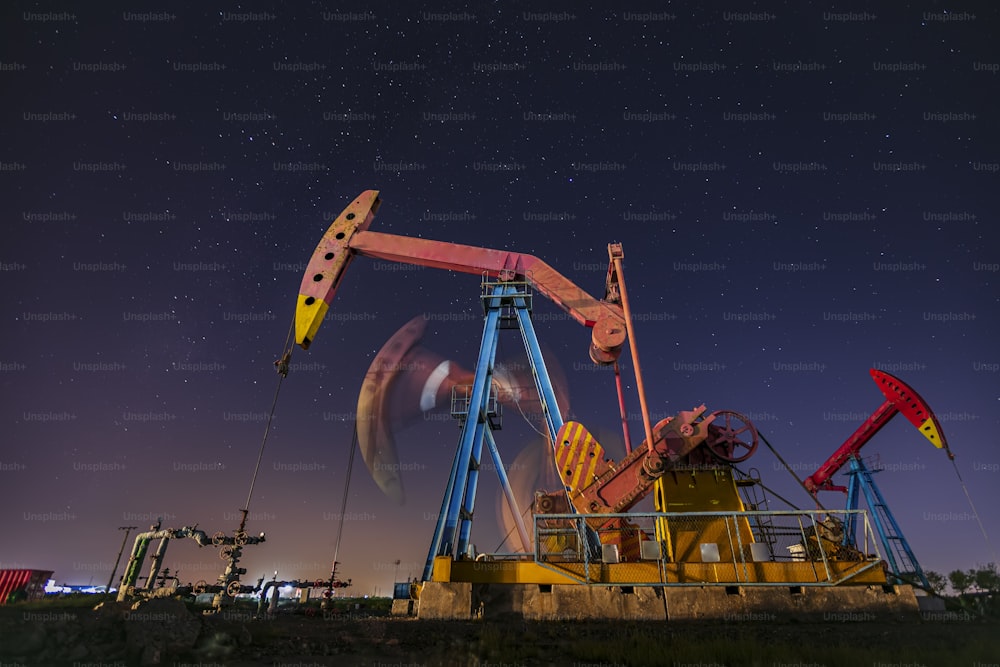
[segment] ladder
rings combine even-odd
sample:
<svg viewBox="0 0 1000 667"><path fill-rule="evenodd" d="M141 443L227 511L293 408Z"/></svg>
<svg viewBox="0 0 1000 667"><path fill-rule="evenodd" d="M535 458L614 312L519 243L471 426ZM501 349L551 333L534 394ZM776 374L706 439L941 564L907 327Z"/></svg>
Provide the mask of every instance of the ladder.
<svg viewBox="0 0 1000 667"><path fill-rule="evenodd" d="M912 584L919 581L926 590L930 590L930 585L914 554L873 478L873 473L879 471L868 468L857 455L852 455L849 460L850 464L847 507L850 511L858 509L859 489L864 496L881 542L894 579L902 583ZM845 525L844 542L847 546L856 547L856 515L850 514Z"/></svg>
<svg viewBox="0 0 1000 667"><path fill-rule="evenodd" d="M770 511L769 499L761 481L759 471L754 467L745 473L734 466L731 468L738 476L735 483L741 494L745 509L751 511ZM753 515L750 523L755 541L766 544L771 557L775 559L774 546L778 538L773 522L773 515ZM758 486L761 490L758 498Z"/></svg>

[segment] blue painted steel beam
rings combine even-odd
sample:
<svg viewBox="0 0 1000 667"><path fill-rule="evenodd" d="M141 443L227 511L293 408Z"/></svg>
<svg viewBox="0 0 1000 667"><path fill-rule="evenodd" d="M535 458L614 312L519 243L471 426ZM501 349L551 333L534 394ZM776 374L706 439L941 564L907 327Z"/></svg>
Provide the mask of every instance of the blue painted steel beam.
<svg viewBox="0 0 1000 667"><path fill-rule="evenodd" d="M530 540L518 505L509 482L509 479L491 429L488 429L485 434L487 445L497 472L501 488L507 500L510 509L524 549L530 549Z"/></svg>
<svg viewBox="0 0 1000 667"><path fill-rule="evenodd" d="M481 349L468 417L472 418L472 410L475 409L477 417L469 454L469 462L465 487L461 495L453 495L452 500L457 538L455 542L456 555L459 556L468 550L472 518L474 512L483 442L486 431L490 429L488 413L492 388L493 372L499 332L499 318L504 301L501 297L513 292L513 288L506 285L496 285L494 289L494 297L487 299L487 325L484 331L484 340ZM486 364L483 358L483 354L487 355ZM480 368L484 374L480 377ZM451 527L447 524L446 531Z"/></svg>
<svg viewBox="0 0 1000 667"><path fill-rule="evenodd" d="M866 467L858 457L852 455L850 462L853 474L861 478L860 484L881 541L886 552L886 557L893 573L899 579L905 581L904 574L914 574L926 589L930 589L929 583L917 560L872 476L872 471ZM891 540L897 540L903 556L912 566L912 570L903 570L898 557ZM884 520L880 512L879 507L884 513Z"/></svg>
<svg viewBox="0 0 1000 667"><path fill-rule="evenodd" d="M560 411L546 366L526 307L524 298L514 298L515 305L523 340L528 357L536 387L542 406L543 415L550 435L550 441L555 448L557 432L564 426Z"/></svg>
<svg viewBox="0 0 1000 667"><path fill-rule="evenodd" d="M493 364L495 356L500 308L500 297L504 291L504 286L498 283L493 289L493 297L489 298L480 350L467 414L446 490L425 565L422 581L431 580L434 557L441 555L452 555L457 535L459 513L469 479L474 440L482 441L482 429L485 425L484 400L488 400L492 381Z"/></svg>
<svg viewBox="0 0 1000 667"><path fill-rule="evenodd" d="M849 483L848 485L846 509L851 510L857 510L859 502L859 494L861 481L857 466L854 461L856 457L851 456L850 461ZM844 536L842 542L843 545L856 548L856 540L857 514L848 514L845 519L845 523Z"/></svg>
<svg viewBox="0 0 1000 667"><path fill-rule="evenodd" d="M511 305L515 310L546 425L553 443L563 423L558 404L531 321L527 298L512 284L498 283L493 286L489 297L485 297L486 314L481 345L466 418L449 477L421 580L428 581L432 576L434 558L438 556L461 556L469 547L483 442L485 438L495 464L502 489L509 499L514 496L492 435L488 414L499 331L501 308Z"/></svg>

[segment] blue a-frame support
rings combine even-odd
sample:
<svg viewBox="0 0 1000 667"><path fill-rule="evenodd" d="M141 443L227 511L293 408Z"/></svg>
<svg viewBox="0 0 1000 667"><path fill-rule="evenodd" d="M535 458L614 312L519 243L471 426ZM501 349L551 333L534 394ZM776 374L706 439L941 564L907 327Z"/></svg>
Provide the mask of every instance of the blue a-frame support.
<svg viewBox="0 0 1000 667"><path fill-rule="evenodd" d="M497 398L491 395L494 367L499 333L504 315L514 313L520 329L551 442L555 442L563 421L530 318L531 308L530 286L524 282L484 283L483 303L485 311L484 329L473 383L458 448L453 462L422 578L423 582L432 579L434 557L447 556L455 558L468 552L483 444L485 439L502 488L510 500L513 496L492 432L491 412Z"/></svg>
<svg viewBox="0 0 1000 667"><path fill-rule="evenodd" d="M885 557L893 574L898 581L910 583L917 578L926 590L930 590L930 585L914 554L872 476L877 471L869 469L859 457L852 455L849 460L850 465L847 501L847 510L858 510L859 492L864 495L880 540L885 551ZM856 548L856 514L848 514L844 534L844 544Z"/></svg>

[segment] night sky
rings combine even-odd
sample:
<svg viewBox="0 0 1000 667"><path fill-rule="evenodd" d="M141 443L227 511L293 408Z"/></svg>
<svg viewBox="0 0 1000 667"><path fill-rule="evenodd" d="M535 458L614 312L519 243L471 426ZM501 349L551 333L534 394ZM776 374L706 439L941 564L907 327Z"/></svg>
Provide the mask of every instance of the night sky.
<svg viewBox="0 0 1000 667"><path fill-rule="evenodd" d="M599 9L457 5L419 9L404 5L295 3L295 8L168 3L143 9L24 3L2 9L0 163L2 338L0 357L0 567L53 569L58 583L105 585L127 527L196 525L210 534L237 528L278 378L271 363L281 354L306 262L330 222L362 190L382 192L374 231L512 250L538 256L595 296L603 296L608 242L621 242L650 408L657 419L700 404L746 413L801 478L813 472L883 400L868 371L878 367L909 382L935 409L989 537L1000 541L1000 498L997 203L1000 186L998 17L992 3L945 5L930 1L875 10L845 3L704 3L618 3ZM245 550L246 577L323 578L330 573L360 383L377 351L406 321L424 315L426 352L474 368L482 330L479 277L357 258L349 269L326 322L309 351L295 349L250 505L250 533L267 532L267 543ZM422 416L415 409L395 434L406 499L401 506L381 493L357 457L338 557L357 594L389 593L393 578L420 575L459 433L446 408ZM886 467L876 478L924 568L945 572L995 560L949 461L900 416L865 448ZM549 358L567 377L569 413L605 437L610 456L623 455L613 377L588 359L589 333L540 296L535 299L535 328ZM189 540L172 542L165 564L184 581L215 580L225 563ZM473 540L483 552L500 547L494 475L483 474ZM808 496L763 446L744 465L802 508ZM497 441L507 462L539 440L531 425L509 409ZM520 337L505 331L499 358L519 363ZM633 438L642 431L634 383L626 373ZM826 506L842 507L842 495L825 494ZM402 413L418 399L396 394Z"/></svg>

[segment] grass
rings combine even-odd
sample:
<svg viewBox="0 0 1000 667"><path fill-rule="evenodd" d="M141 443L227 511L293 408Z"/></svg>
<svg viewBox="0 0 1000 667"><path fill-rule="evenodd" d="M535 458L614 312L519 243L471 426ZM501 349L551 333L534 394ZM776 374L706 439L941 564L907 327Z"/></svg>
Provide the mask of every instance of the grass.
<svg viewBox="0 0 1000 667"><path fill-rule="evenodd" d="M9 603L5 606L27 611L50 611L84 609L92 608L104 601L115 599L115 595L75 593L70 594L48 595L41 599Z"/></svg>
<svg viewBox="0 0 1000 667"><path fill-rule="evenodd" d="M271 621L219 621L214 630L235 633L244 623L253 637L252 648L263 656L280 655L289 650L299 650L305 655L327 655L331 652L388 663L407 662L412 655L423 665L475 665L497 663L520 667L531 665L657 665L710 664L747 667L804 664L831 667L885 664L922 665L927 667L997 663L1000 655L1000 623L997 619L941 622L887 623L809 623L789 624L645 622L628 621L540 622L515 620L435 621L388 617L389 599L339 598L334 601L341 614L322 615L318 599L310 602L311 615L301 608L287 608ZM70 595L6 606L0 620L11 621L11 631L24 622L22 612L60 612L81 614L105 598L98 595ZM237 607L241 612L255 610L255 606L241 600ZM366 608L354 610L355 603Z"/></svg>
<svg viewBox="0 0 1000 667"><path fill-rule="evenodd" d="M997 637L998 626L973 624L929 625L848 624L732 626L707 624L627 623L614 622L605 624L549 623L514 627L496 624L483 626L475 652L481 659L503 663L530 664L558 656L559 663L648 665L709 664L771 667L775 664L814 664L826 667L853 667L877 663L927 665L970 665L1000 656L1000 641Z"/></svg>

